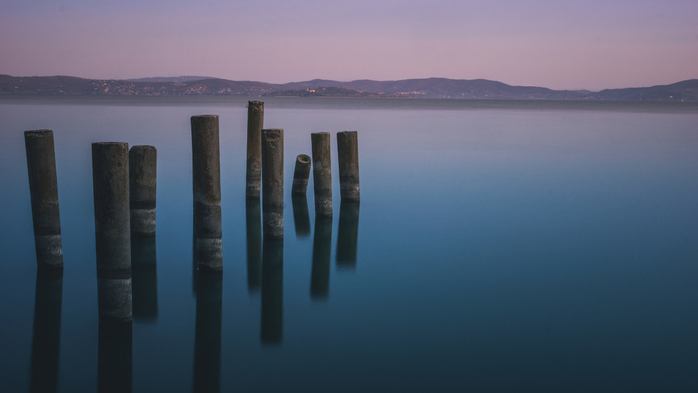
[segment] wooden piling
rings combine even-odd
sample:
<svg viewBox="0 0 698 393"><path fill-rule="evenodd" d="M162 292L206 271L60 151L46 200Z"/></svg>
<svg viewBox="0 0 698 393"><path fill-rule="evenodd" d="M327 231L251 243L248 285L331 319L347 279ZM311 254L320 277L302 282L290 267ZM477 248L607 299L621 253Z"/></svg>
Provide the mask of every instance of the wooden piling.
<svg viewBox="0 0 698 393"><path fill-rule="evenodd" d="M98 291L98 299L100 320L130 321L132 317L132 287L129 200L129 183L128 144L115 142L92 143L92 156L97 263Z"/></svg>
<svg viewBox="0 0 698 393"><path fill-rule="evenodd" d="M340 192L342 201L353 201L358 202L360 198L359 173L358 138L357 131L345 131L337 133L338 164L339 168L340 186Z"/></svg>
<svg viewBox="0 0 698 393"><path fill-rule="evenodd" d="M219 119L217 115L191 116L193 175L195 257L199 269L218 270L223 268L222 245L221 203L220 168Z"/></svg>
<svg viewBox="0 0 698 393"><path fill-rule="evenodd" d="M311 133L313 167L314 187L316 215L320 216L329 217L333 216L332 205L332 189L331 166L330 141L330 134L327 132Z"/></svg>
<svg viewBox="0 0 698 393"><path fill-rule="evenodd" d="M311 160L310 156L303 154L297 156L295 165L293 182L292 189L292 195L306 195L311 164Z"/></svg>
<svg viewBox="0 0 698 393"><path fill-rule="evenodd" d="M63 261L62 245L59 206L53 132L49 130L24 131L31 200L36 255L38 266L55 267L63 267Z"/></svg>
<svg viewBox="0 0 698 393"><path fill-rule="evenodd" d="M248 108L247 139L246 198L260 198L262 154L261 142L264 116L264 103L259 101L248 101Z"/></svg>
<svg viewBox="0 0 698 393"><path fill-rule="evenodd" d="M284 188L284 136L283 129L264 129L262 133L262 201L263 223L263 233L264 237L283 237L284 229L283 210L284 196L283 192Z"/></svg>
<svg viewBox="0 0 698 393"><path fill-rule="evenodd" d="M144 145L132 146L129 152L129 181L130 203L130 226L132 234L150 236L155 235L156 225L156 196L157 164L157 151L155 147Z"/></svg>

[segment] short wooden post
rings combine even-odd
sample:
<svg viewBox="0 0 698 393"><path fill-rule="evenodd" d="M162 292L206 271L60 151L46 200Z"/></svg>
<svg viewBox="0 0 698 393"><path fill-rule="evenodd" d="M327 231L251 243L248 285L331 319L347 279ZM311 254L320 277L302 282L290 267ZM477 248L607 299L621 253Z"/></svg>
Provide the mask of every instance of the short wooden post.
<svg viewBox="0 0 698 393"><path fill-rule="evenodd" d="M295 165L293 182L292 189L292 195L306 195L310 170L311 166L311 160L310 156L303 154L297 156Z"/></svg>

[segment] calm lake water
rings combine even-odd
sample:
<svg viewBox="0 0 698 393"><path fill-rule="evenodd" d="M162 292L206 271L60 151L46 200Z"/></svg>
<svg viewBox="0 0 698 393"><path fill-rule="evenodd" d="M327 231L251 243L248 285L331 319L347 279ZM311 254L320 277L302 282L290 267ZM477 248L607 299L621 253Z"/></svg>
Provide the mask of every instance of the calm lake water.
<svg viewBox="0 0 698 393"><path fill-rule="evenodd" d="M281 267L263 276L261 261L262 243L256 206L245 204L246 99L188 98L0 98L0 248L0 390L76 392L131 388L135 392L239 391L244 392L483 392L698 391L698 104L335 99L266 99L265 128L285 128L285 234ZM154 145L158 150L157 233L154 244L135 244L144 259L156 255L157 269L134 268L134 318L131 339L99 332L90 143L112 141ZM221 283L198 282L192 268L192 173L190 115L218 114L220 118L224 274ZM65 266L62 278L37 274L23 131L45 128L54 130ZM290 199L294 157L311 151L310 132L332 132L334 218L331 223L315 220L311 179L307 201ZM358 129L362 198L359 211L340 204L335 132Z"/></svg>

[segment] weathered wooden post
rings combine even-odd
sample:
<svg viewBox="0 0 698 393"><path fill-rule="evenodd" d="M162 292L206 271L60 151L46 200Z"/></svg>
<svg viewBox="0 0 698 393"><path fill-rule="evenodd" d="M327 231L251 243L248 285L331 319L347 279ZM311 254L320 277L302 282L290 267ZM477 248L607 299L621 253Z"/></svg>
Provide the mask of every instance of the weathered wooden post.
<svg viewBox="0 0 698 393"><path fill-rule="evenodd" d="M284 142L283 129L264 129L262 133L262 191L263 233L264 237L283 237L284 229L283 210L284 196L283 192L284 186L284 169L283 165L284 159Z"/></svg>
<svg viewBox="0 0 698 393"><path fill-rule="evenodd" d="M62 242L60 220L53 132L49 130L24 131L31 200L36 255L38 266L63 267Z"/></svg>
<svg viewBox="0 0 698 393"><path fill-rule="evenodd" d="M92 143L92 157L95 221L98 287L98 297L100 320L132 321L132 286L129 203L129 181L128 144L115 142Z"/></svg>
<svg viewBox="0 0 698 393"><path fill-rule="evenodd" d="M63 270L43 267L39 267L37 272L32 345L31 362L30 392L57 392L59 372L61 317L62 301Z"/></svg>
<svg viewBox="0 0 698 393"><path fill-rule="evenodd" d="M342 201L354 201L358 202L360 198L359 173L358 138L357 131L344 131L337 134L338 161L340 181L340 191Z"/></svg>
<svg viewBox="0 0 698 393"><path fill-rule="evenodd" d="M297 156L295 165L292 192L292 198L294 221L295 228L297 237L304 237L310 235L310 225L306 195L311 164L311 159L309 155L302 154Z"/></svg>
<svg viewBox="0 0 698 393"><path fill-rule="evenodd" d="M137 235L151 236L155 234L156 228L156 196L157 164L157 152L156 147L144 145L132 146L129 152L129 179L130 201L130 219L131 233Z"/></svg>
<svg viewBox="0 0 698 393"><path fill-rule="evenodd" d="M220 168L219 127L219 119L217 115L191 116L193 172L194 225L195 245L195 258L200 269L219 270L223 268L222 245L221 203Z"/></svg>
<svg viewBox="0 0 698 393"><path fill-rule="evenodd" d="M264 115L264 103L259 101L248 101L247 146L246 198L260 198L260 191L262 164L262 152L261 143Z"/></svg>
<svg viewBox="0 0 698 393"><path fill-rule="evenodd" d="M248 293L254 293L260 290L261 284L262 254L262 240L261 211L259 199L252 199L248 198L246 201L246 224L247 256L247 275Z"/></svg>
<svg viewBox="0 0 698 393"><path fill-rule="evenodd" d="M292 195L301 195L305 196L307 189L309 176L311 165L311 159L308 155L302 154L297 156L295 165L293 182L292 189Z"/></svg>
<svg viewBox="0 0 698 393"><path fill-rule="evenodd" d="M359 220L359 202L347 202L343 200L340 204L340 214L338 228L336 255L336 262L338 267L342 267L355 268L356 264Z"/></svg>
<svg viewBox="0 0 698 393"><path fill-rule="evenodd" d="M329 217L333 216L332 203L331 157L330 150L330 134L327 132L311 133L313 167L314 187L316 215L320 216Z"/></svg>
<svg viewBox="0 0 698 393"><path fill-rule="evenodd" d="M222 315L222 271L201 271L198 277L196 301L195 339L194 358L193 392L220 392L221 329Z"/></svg>
<svg viewBox="0 0 698 393"><path fill-rule="evenodd" d="M311 229L308 206L307 197L304 195L293 195L292 200L294 223L297 238L302 238L307 237L311 234Z"/></svg>
<svg viewBox="0 0 698 393"><path fill-rule="evenodd" d="M280 344L283 336L283 238L265 237L263 239L262 293L261 306L261 342L269 344Z"/></svg>
<svg viewBox="0 0 698 393"><path fill-rule="evenodd" d="M313 247L310 290L311 298L315 300L320 300L327 299L329 295L330 264L331 252L332 226L333 217L328 217L316 216L315 223L315 232L313 242Z"/></svg>

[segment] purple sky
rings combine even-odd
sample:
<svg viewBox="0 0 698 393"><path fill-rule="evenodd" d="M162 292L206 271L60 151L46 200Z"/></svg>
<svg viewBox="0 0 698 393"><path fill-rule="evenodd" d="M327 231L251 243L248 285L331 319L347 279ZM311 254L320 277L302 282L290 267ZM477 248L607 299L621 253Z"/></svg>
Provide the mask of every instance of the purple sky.
<svg viewBox="0 0 698 393"><path fill-rule="evenodd" d="M368 79L385 80L432 77L497 80L514 85L533 85L561 89L592 89L647 86L698 78L698 0L588 0L584 1L464 0L321 0L298 1L284 0L155 0L2 0L0 7L0 74L19 76L71 75L89 78L116 79L161 76L201 75L237 80L254 80L279 83L318 78L340 80Z"/></svg>

